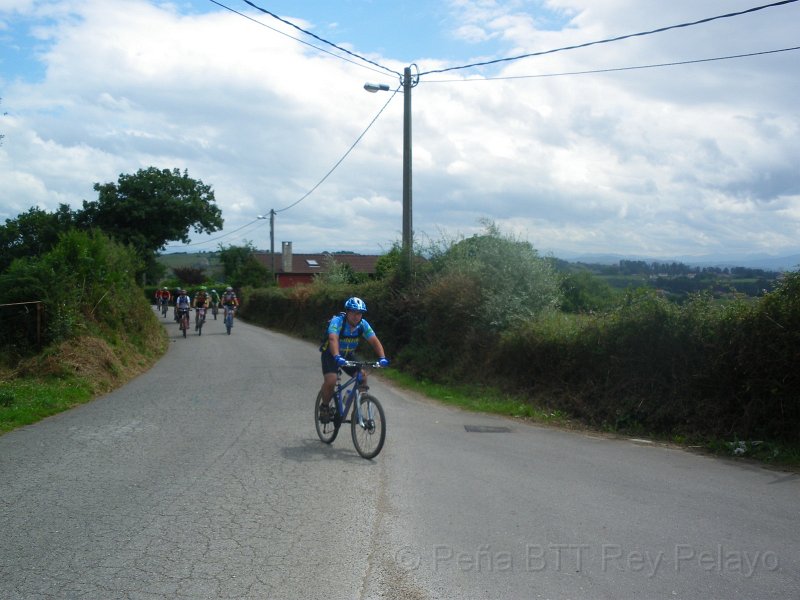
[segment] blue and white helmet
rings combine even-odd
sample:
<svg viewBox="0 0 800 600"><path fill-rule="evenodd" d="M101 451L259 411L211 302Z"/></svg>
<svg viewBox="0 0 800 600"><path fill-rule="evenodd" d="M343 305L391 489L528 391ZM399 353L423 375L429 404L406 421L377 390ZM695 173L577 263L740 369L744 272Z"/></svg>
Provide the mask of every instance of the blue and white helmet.
<svg viewBox="0 0 800 600"><path fill-rule="evenodd" d="M367 307L364 301L357 297L350 297L344 304L345 309L350 310L363 312L367 312Z"/></svg>

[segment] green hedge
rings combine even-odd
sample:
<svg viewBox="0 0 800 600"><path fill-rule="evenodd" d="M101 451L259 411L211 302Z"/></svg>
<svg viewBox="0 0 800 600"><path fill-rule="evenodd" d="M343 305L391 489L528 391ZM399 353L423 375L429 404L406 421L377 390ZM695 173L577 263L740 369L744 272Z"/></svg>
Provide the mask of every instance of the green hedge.
<svg viewBox="0 0 800 600"><path fill-rule="evenodd" d="M507 334L492 353L491 370L503 378L508 386L545 400L549 405L591 423L624 429L637 428L665 434L709 435L733 438L778 440L796 443L800 437L800 300L800 277L792 273L761 301L722 304L702 295L679 307L653 295L639 295L613 313L586 320L570 337L558 329L533 322L524 330Z"/></svg>
<svg viewBox="0 0 800 600"><path fill-rule="evenodd" d="M586 422L618 430L643 431L668 435L706 436L797 443L800 434L800 273L790 273L764 298L722 303L702 294L679 306L649 291L631 291L617 308L600 315L568 315L554 310L504 331L492 329L487 315L475 315L477 289L470 280L453 275L406 287L394 282L376 282L355 286L309 286L291 289L246 290L242 314L248 320L314 340L321 338L327 318L341 310L342 301L353 294L364 298L370 309L368 316L396 367L436 381L495 385Z"/></svg>

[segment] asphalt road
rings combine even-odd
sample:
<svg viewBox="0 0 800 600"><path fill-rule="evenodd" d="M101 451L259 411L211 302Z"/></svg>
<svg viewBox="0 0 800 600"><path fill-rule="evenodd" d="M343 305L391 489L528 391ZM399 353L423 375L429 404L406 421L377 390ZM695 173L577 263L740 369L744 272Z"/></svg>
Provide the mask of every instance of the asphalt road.
<svg viewBox="0 0 800 600"><path fill-rule="evenodd" d="M331 447L316 439L312 405L321 380L316 346L238 322L228 337L220 320L211 320L201 336L178 337L177 327L169 321L170 351L155 367L124 387L93 402L0 437L0 599L320 599L548 598L553 599L800 599L800 477L643 443L554 430L447 408L392 388L373 376L370 387L387 409L387 443L373 462L359 458L345 429Z"/></svg>

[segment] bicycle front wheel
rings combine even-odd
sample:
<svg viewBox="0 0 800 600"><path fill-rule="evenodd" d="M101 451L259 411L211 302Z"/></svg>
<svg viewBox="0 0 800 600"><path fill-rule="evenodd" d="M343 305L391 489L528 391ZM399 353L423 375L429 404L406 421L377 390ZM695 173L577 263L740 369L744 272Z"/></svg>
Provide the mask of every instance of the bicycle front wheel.
<svg viewBox="0 0 800 600"><path fill-rule="evenodd" d="M320 390L316 399L314 413L315 425L317 433L321 441L328 444L332 443L338 435L340 424L338 419L335 419L330 408L331 402L324 404L322 393Z"/></svg>
<svg viewBox="0 0 800 600"><path fill-rule="evenodd" d="M386 430L386 423L384 411L378 400L370 394L362 394L359 401L360 408L363 424L359 422L355 409L351 416L351 427L353 443L357 451L363 458L370 459L378 455L381 451L385 440Z"/></svg>

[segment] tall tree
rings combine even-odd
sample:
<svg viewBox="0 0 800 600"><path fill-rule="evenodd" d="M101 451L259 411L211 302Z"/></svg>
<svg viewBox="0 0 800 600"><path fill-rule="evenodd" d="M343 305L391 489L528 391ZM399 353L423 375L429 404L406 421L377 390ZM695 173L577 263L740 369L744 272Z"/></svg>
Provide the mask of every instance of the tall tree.
<svg viewBox="0 0 800 600"><path fill-rule="evenodd" d="M79 216L79 224L100 229L120 242L131 245L145 262L145 272L152 274L157 270L156 253L163 248L168 241L190 242L189 232L192 227L196 233L211 233L222 228L223 222L220 209L216 206L213 189L201 181L190 178L186 170L182 173L177 169L169 170L151 167L137 171L134 175L121 174L117 183L95 184L94 189L100 195L97 201L83 203L83 210Z"/></svg>
<svg viewBox="0 0 800 600"><path fill-rule="evenodd" d="M150 168L138 170L134 175L120 174L118 183L94 184L94 189L99 195L98 200L93 202L83 201L82 224L97 227L120 241L131 245L142 254L158 252L169 241L190 242L189 231L192 227L196 233L211 233L222 228L223 222L220 209L215 205L214 193L210 186L189 177L187 171Z"/></svg>

